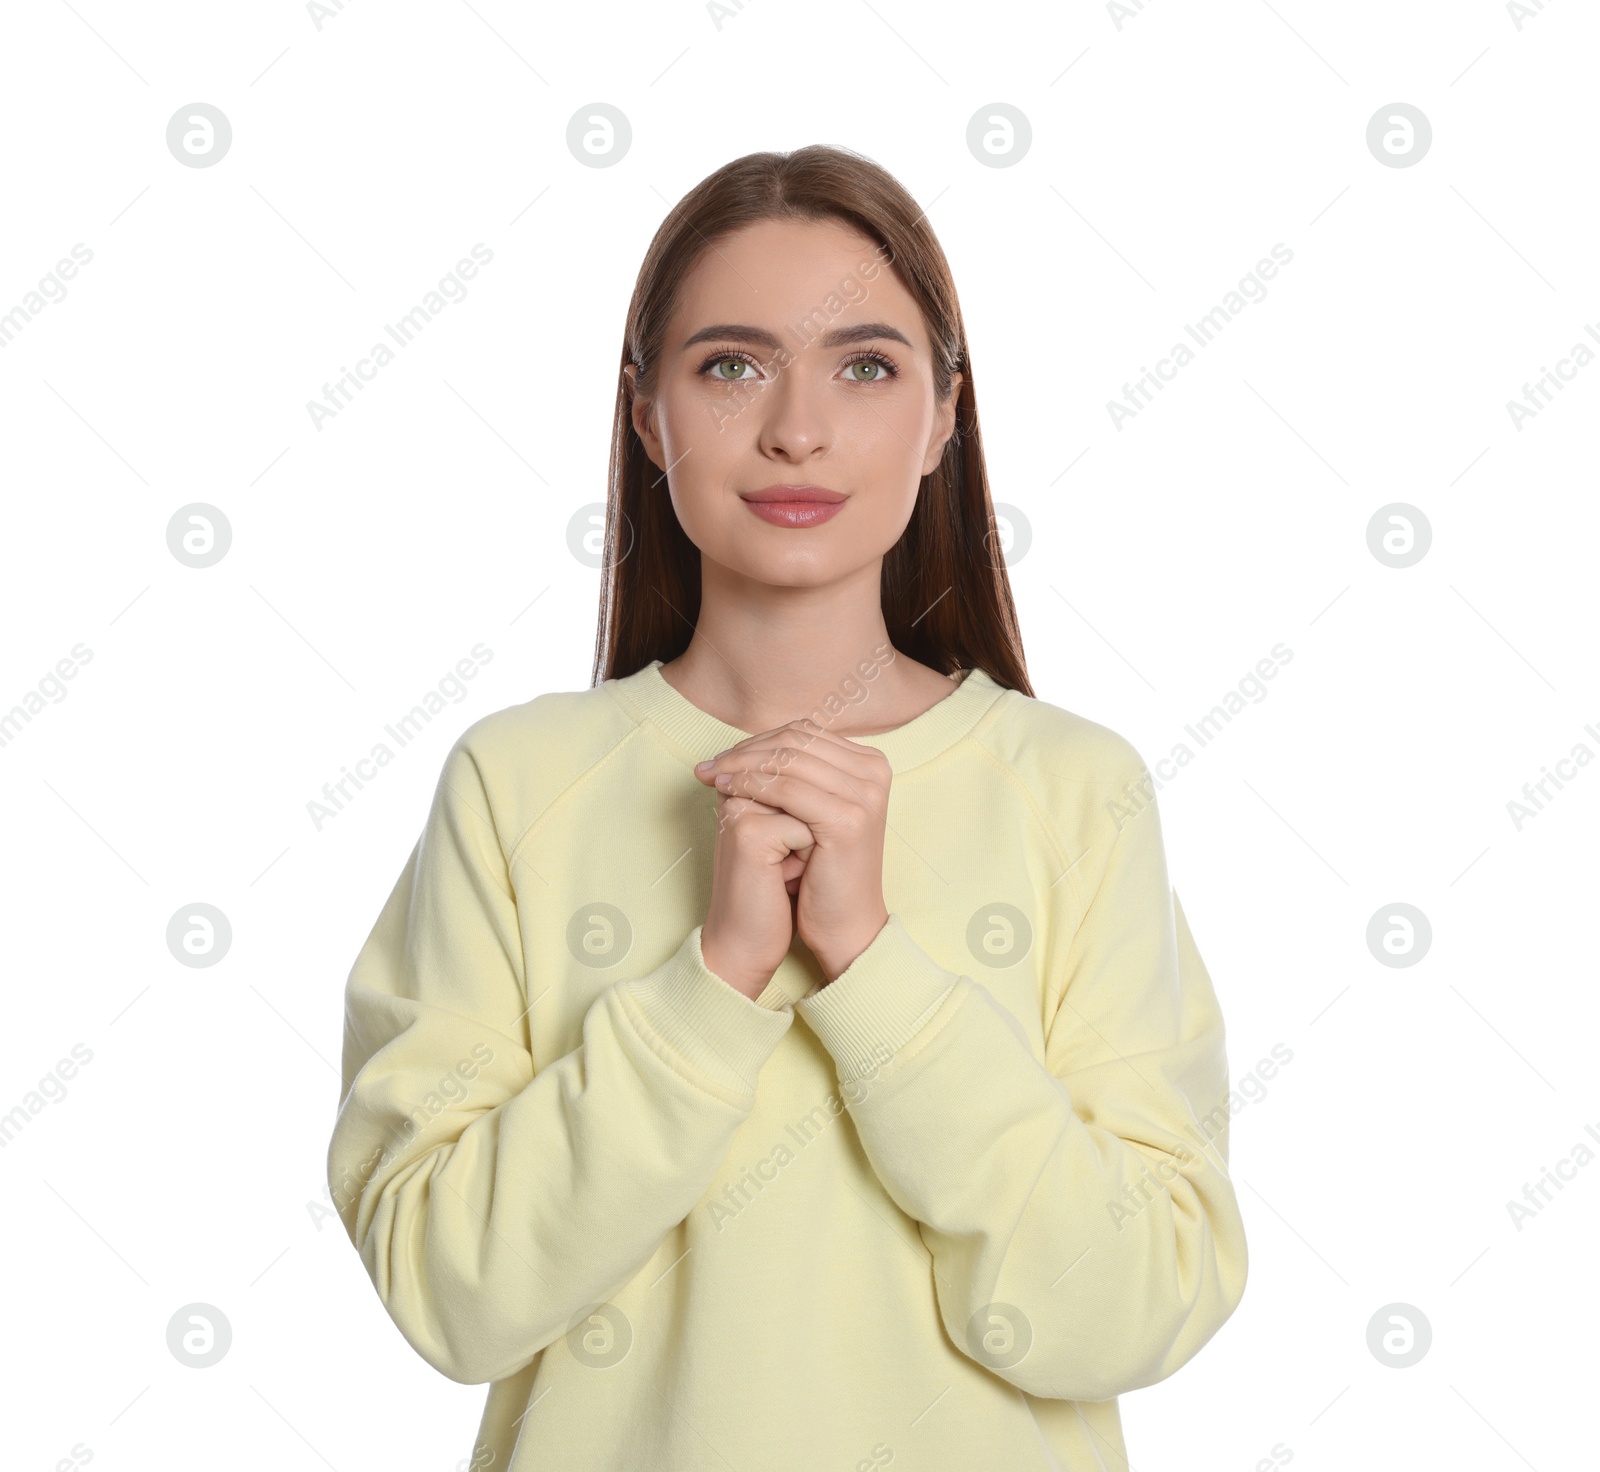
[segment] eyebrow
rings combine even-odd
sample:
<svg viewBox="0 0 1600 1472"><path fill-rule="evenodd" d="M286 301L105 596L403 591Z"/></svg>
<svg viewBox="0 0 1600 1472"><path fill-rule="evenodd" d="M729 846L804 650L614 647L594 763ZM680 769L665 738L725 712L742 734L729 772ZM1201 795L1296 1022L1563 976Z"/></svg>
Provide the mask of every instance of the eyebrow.
<svg viewBox="0 0 1600 1472"><path fill-rule="evenodd" d="M752 343L777 351L782 345L777 335L765 329L745 324L713 324L693 333L682 345L683 350L703 341L718 339ZM833 348L872 339L887 339L899 342L910 348L914 346L907 337L896 328L881 322L868 322L832 329L816 339L823 348Z"/></svg>

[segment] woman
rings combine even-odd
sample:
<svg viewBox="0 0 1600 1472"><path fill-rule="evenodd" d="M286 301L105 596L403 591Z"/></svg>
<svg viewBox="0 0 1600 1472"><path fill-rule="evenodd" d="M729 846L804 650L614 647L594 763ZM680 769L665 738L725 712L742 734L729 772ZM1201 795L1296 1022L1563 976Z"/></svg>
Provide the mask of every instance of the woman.
<svg viewBox="0 0 1600 1472"><path fill-rule="evenodd" d="M990 505L964 330L944 254L911 197L877 165L835 148L740 158L704 180L669 214L648 251L630 308L619 381L595 688L543 695L475 722L450 750L421 838L346 985L345 1092L329 1153L330 1188L386 1310L416 1351L451 1380L492 1384L471 1469L653 1469L1095 1469L1127 1465L1116 1395L1166 1378L1205 1345L1241 1299L1247 1247L1228 1174L1225 1039L1215 994L1168 878L1158 813L1139 753L1114 731L1032 697Z"/></svg>

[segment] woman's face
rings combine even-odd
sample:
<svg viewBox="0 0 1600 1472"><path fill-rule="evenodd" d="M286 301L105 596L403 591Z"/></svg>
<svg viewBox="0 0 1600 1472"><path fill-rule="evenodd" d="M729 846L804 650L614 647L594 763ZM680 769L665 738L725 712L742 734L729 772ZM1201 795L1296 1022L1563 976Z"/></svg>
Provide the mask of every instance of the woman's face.
<svg viewBox="0 0 1600 1472"><path fill-rule="evenodd" d="M936 466L952 430L960 375L943 405L935 401L931 345L919 309L874 242L839 221L766 220L743 228L706 249L687 278L663 345L653 398L634 397L631 420L653 462L668 478L648 493L669 493L682 528L706 558L735 572L770 584L815 585L831 581L878 559L896 543L912 514L920 480ZM833 507L782 502L797 486L829 493ZM777 499L761 514L751 508L769 494Z"/></svg>

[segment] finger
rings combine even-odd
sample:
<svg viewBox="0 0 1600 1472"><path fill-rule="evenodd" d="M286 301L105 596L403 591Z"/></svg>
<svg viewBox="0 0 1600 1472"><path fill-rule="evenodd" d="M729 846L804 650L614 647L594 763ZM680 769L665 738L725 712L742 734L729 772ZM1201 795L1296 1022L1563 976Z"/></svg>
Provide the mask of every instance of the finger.
<svg viewBox="0 0 1600 1472"><path fill-rule="evenodd" d="M826 829L854 819L863 814L879 817L872 804L858 801L847 785L843 791L836 791L787 772L779 775L769 775L746 771L724 773L718 778L722 791L738 796L759 791L761 801L778 805L787 813L814 829Z"/></svg>
<svg viewBox="0 0 1600 1472"><path fill-rule="evenodd" d="M732 821L746 814L768 814L782 811L775 805L766 803L750 794L736 794L719 789L715 793L719 800L717 809L719 822Z"/></svg>
<svg viewBox="0 0 1600 1472"><path fill-rule="evenodd" d="M782 865L798 854L803 859L809 856L816 843L815 836L809 827L795 815L785 810L778 809L770 812L746 811L740 820L756 849L761 852L765 861Z"/></svg>
<svg viewBox="0 0 1600 1472"><path fill-rule="evenodd" d="M791 733L787 738L780 737L763 746L741 745L713 758L705 769L697 773L701 780L713 783L724 772L739 770L755 771L764 775L776 775L786 772L801 772L811 780L830 789L857 792L863 787L873 788L881 795L886 794L892 773L881 753L861 759L851 754L841 755L835 750L822 751L807 741L803 733Z"/></svg>
<svg viewBox="0 0 1600 1472"><path fill-rule="evenodd" d="M717 764L737 755L748 757L757 752L769 751L779 747L810 751L842 768L867 779L881 772L885 759L877 749L849 741L834 734L813 719L803 718L739 742L702 765L697 764L696 773L703 781L708 773L713 776L719 768Z"/></svg>
<svg viewBox="0 0 1600 1472"><path fill-rule="evenodd" d="M819 750L835 754L840 757L863 757L869 760L877 753L875 748L851 740L831 730L828 726L810 717L801 717L774 730L751 738L746 744L790 736L790 744L794 744L794 737L800 738L801 744L816 746Z"/></svg>
<svg viewBox="0 0 1600 1472"><path fill-rule="evenodd" d="M804 816L783 799L783 779L799 783L828 799L834 807L857 806L876 811L882 806L881 800L864 800L859 788L844 774L818 759L788 753L789 759L765 763L759 768L737 767L719 773L714 779L718 792L780 807L798 817ZM814 816L818 810L814 800L808 801L802 793L799 799ZM796 800L792 786L790 799Z"/></svg>
<svg viewBox="0 0 1600 1472"><path fill-rule="evenodd" d="M745 812L770 813L781 811L776 805L768 804L749 794L733 794L717 789L715 794L719 800L719 817L724 815L737 816Z"/></svg>
<svg viewBox="0 0 1600 1472"><path fill-rule="evenodd" d="M777 745L754 766L733 754L721 759L710 775L719 790L755 798L770 804L779 801L774 783L784 776L796 778L832 795L839 801L862 807L883 818L887 807L887 789L872 778L852 773L811 752ZM721 777L738 773L748 778L747 782L722 784Z"/></svg>
<svg viewBox="0 0 1600 1472"><path fill-rule="evenodd" d="M792 724L815 738L819 748L870 759L883 754L878 749L846 737L813 718L808 717L800 719Z"/></svg>
<svg viewBox="0 0 1600 1472"><path fill-rule="evenodd" d="M782 809L747 795L726 793L718 789L716 793L717 799L717 829L719 833L744 817L768 816L781 813Z"/></svg>

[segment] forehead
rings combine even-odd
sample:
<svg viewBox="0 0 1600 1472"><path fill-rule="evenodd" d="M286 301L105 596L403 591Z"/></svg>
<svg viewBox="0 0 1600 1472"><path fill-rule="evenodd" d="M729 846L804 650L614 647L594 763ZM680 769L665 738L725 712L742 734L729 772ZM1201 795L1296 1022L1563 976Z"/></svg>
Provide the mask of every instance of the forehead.
<svg viewBox="0 0 1600 1472"><path fill-rule="evenodd" d="M841 220L770 219L745 226L707 246L684 281L674 319L678 338L706 322L741 322L780 330L786 322L799 321L828 302L837 316L878 318L903 328L914 341L921 341L919 313L913 298L879 253L877 242Z"/></svg>

